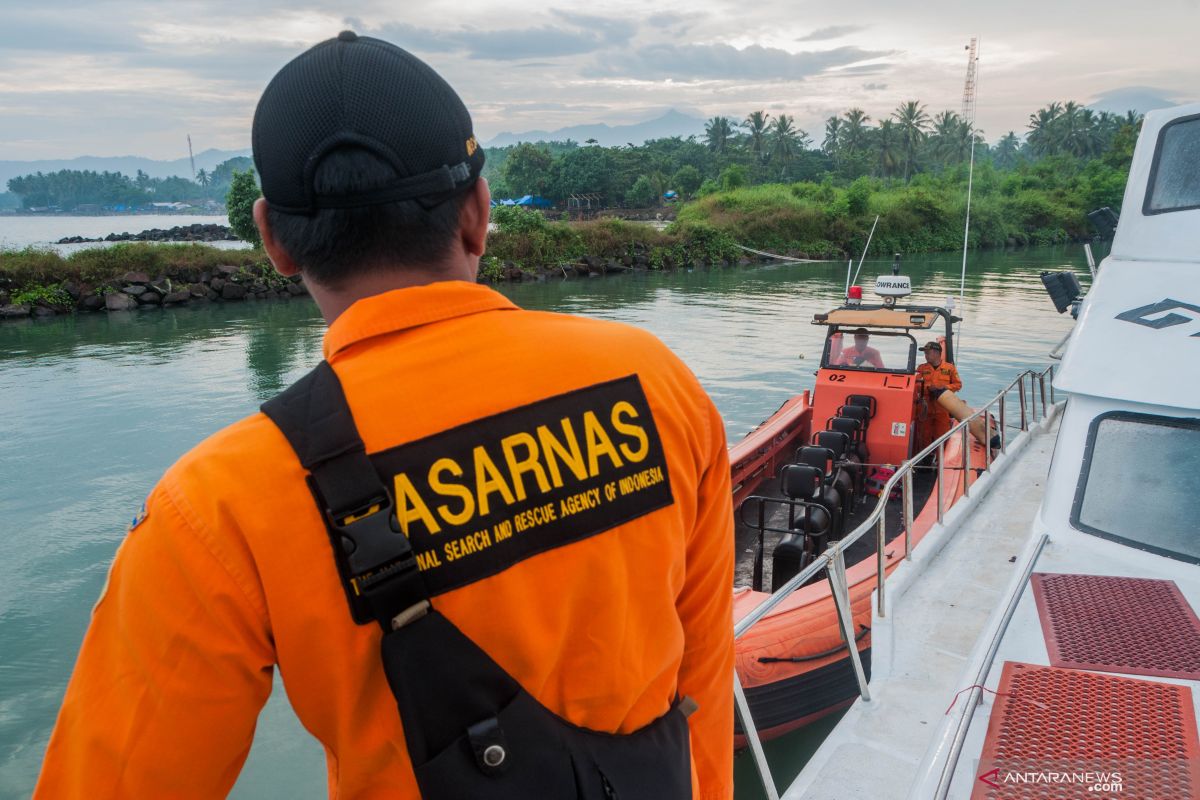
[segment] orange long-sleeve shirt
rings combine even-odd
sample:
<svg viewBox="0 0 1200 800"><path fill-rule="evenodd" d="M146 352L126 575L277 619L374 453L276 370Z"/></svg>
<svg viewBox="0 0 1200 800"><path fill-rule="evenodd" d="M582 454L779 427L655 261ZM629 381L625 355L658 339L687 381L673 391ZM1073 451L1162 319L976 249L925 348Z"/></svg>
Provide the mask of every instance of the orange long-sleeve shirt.
<svg viewBox="0 0 1200 800"><path fill-rule="evenodd" d="M696 798L731 798L732 524L730 477L722 420L690 371L653 336L625 325L518 309L500 294L470 283L444 282L377 295L357 302L333 323L325 337L324 353L341 381L368 452L377 452L542 399L635 373L641 382L665 452L674 503L594 536L529 557L497 574L434 597L433 604L547 707L576 724L603 731L632 732L665 712L676 694L699 701L690 723ZM353 624L327 534L295 455L273 423L258 413L212 436L170 468L147 499L146 513L121 545L82 647L44 762L36 798L217 797L231 789L251 744L256 718L270 690L276 664L300 722L325 746L331 797L418 797L400 719L382 670L379 626Z"/></svg>

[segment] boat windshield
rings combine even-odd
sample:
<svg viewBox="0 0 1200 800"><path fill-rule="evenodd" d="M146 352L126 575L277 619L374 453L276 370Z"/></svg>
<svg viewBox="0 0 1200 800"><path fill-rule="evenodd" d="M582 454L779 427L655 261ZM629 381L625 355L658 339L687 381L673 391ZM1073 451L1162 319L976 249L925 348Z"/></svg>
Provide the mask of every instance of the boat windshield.
<svg viewBox="0 0 1200 800"><path fill-rule="evenodd" d="M1080 530L1191 563L1200 563L1200 420L1116 412L1099 416L1091 425L1081 476L1070 520Z"/></svg>
<svg viewBox="0 0 1200 800"><path fill-rule="evenodd" d="M1166 125L1161 132L1151 171L1149 190L1145 200L1144 210L1146 214L1154 214L1200 208L1200 116L1183 117Z"/></svg>
<svg viewBox="0 0 1200 800"><path fill-rule="evenodd" d="M831 333L827 340L821 367L841 369L911 373L915 370L916 341L910 334L893 331L873 331L859 332L865 329L843 329Z"/></svg>

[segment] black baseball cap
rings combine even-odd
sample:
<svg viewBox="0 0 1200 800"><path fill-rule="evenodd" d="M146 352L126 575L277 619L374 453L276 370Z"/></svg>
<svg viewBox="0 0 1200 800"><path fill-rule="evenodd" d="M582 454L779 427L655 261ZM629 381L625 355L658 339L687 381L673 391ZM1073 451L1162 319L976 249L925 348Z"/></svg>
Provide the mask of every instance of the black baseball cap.
<svg viewBox="0 0 1200 800"><path fill-rule="evenodd" d="M275 210L306 215L325 208L354 208L413 199L430 208L472 187L483 168L484 155L474 136L470 114L454 89L426 63L389 42L344 31L334 38L316 45L286 64L268 84L256 108L252 132L253 156L266 202ZM341 147L364 148L392 166L400 178L388 185L364 193L333 195L316 193L313 178L324 156Z"/></svg>
<svg viewBox="0 0 1200 800"><path fill-rule="evenodd" d="M940 343L936 341L930 341L920 348L921 351L936 350L940 352L942 351L942 347Z"/></svg>

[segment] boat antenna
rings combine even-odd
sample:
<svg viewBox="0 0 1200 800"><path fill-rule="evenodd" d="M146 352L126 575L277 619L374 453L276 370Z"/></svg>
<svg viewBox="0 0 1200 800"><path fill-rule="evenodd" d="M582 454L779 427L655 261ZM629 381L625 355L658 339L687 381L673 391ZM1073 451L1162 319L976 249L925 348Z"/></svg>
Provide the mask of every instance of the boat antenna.
<svg viewBox="0 0 1200 800"><path fill-rule="evenodd" d="M974 157L976 138L975 121L976 99L978 80L978 37L972 37L968 46L968 63L963 95L961 116L966 125L970 138L970 153L963 246L959 306L961 314L965 313L965 279L969 238L970 215L973 185ZM959 352L961 346L962 321L960 317L954 351Z"/></svg>
<svg viewBox="0 0 1200 800"><path fill-rule="evenodd" d="M855 271L853 280L847 282L847 292L851 283L856 282L866 255L868 251L880 216L876 215L865 246L860 256L857 270ZM850 262L853 263L853 258Z"/></svg>
<svg viewBox="0 0 1200 800"><path fill-rule="evenodd" d="M851 282L851 275L854 265L853 257L848 260L847 275L844 296L848 297L849 293L849 289Z"/></svg>

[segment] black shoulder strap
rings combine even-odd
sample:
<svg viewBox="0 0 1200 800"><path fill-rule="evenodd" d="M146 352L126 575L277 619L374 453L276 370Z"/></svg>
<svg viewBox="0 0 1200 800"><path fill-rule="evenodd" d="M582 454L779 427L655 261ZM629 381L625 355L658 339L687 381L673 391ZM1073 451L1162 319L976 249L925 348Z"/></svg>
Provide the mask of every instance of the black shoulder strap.
<svg viewBox="0 0 1200 800"><path fill-rule="evenodd" d="M428 599L411 547L398 525L392 496L369 460L339 380L328 363L324 361L285 391L262 405L260 410L277 425L294 450L302 466L310 472L310 483L333 542L334 552L356 623L363 624L376 620L388 631L395 617Z"/></svg>

